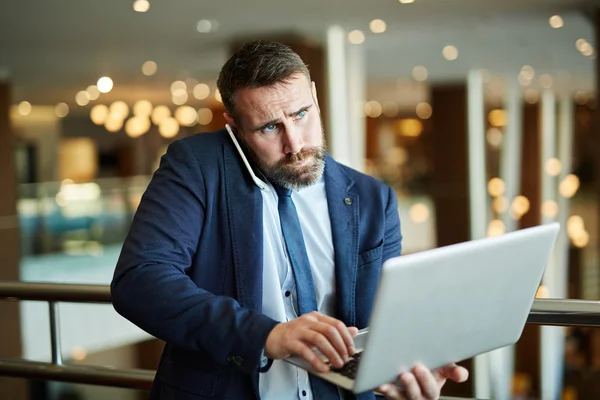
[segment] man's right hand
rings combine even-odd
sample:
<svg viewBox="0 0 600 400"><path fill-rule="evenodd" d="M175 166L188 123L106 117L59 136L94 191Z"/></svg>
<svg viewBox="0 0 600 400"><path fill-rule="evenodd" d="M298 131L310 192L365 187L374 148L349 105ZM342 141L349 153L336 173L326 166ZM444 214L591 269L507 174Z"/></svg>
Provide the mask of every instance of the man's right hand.
<svg viewBox="0 0 600 400"><path fill-rule="evenodd" d="M348 327L341 321L314 311L287 322L276 325L270 333L265 344L265 355L270 358L275 359L287 358L291 355L298 355L313 366L318 372L328 372L329 368L317 355L313 349L318 349L324 356L328 358L334 367L341 368L351 355L355 353L353 338L358 333L358 329L354 327Z"/></svg>

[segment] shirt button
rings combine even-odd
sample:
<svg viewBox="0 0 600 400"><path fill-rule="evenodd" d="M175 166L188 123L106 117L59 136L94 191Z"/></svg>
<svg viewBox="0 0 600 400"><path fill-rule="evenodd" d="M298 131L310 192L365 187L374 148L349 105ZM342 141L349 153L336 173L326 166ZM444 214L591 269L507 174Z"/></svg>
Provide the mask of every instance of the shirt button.
<svg viewBox="0 0 600 400"><path fill-rule="evenodd" d="M286 297L289 297L291 295L290 291L286 291L285 294Z"/></svg>
<svg viewBox="0 0 600 400"><path fill-rule="evenodd" d="M306 396L307 394L307 393L304 389L302 392L302 396Z"/></svg>

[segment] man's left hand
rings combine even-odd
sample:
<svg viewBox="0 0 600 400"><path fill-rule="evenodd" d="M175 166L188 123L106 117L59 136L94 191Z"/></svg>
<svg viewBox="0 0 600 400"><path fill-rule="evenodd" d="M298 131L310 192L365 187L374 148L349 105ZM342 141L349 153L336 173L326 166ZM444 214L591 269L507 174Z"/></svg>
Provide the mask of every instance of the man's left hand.
<svg viewBox="0 0 600 400"><path fill-rule="evenodd" d="M448 379L457 382L463 382L467 380L469 375L468 371L463 367L454 364L450 364L437 369L431 370L421 365L417 365L411 372L407 372L399 375L397 384L385 384L375 389L390 400L435 400L440 398L441 389Z"/></svg>

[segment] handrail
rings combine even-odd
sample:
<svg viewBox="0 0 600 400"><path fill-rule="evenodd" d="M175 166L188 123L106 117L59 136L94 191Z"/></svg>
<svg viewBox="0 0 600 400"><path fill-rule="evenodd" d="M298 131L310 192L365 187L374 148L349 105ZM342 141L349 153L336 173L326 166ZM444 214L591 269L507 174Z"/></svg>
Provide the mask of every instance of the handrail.
<svg viewBox="0 0 600 400"><path fill-rule="evenodd" d="M94 303L111 303L110 287L106 285L62 284L52 283L16 282L12 282L0 281L0 300L25 300L59 302Z"/></svg>
<svg viewBox="0 0 600 400"><path fill-rule="evenodd" d="M531 324L561 326L575 326L600 327L600 301L577 300L571 299L536 299L530 312L526 322Z"/></svg>
<svg viewBox="0 0 600 400"><path fill-rule="evenodd" d="M60 343L57 302L93 303L111 303L110 287L106 285L63 284L26 282L0 282L0 300L15 301L45 301L49 303L50 326L52 353L52 363L44 363L12 358L0 358L0 375L38 379L43 379L70 382L139 389L150 389L156 371L133 369L117 369L108 367L75 365L62 363ZM600 301L594 301L563 299L535 299L526 323L542 325L600 327Z"/></svg>
<svg viewBox="0 0 600 400"><path fill-rule="evenodd" d="M0 358L0 376L7 376L23 378L58 381L135 389L150 389L155 375L155 371L136 369L119 369L100 366L78 365L58 365L13 358Z"/></svg>

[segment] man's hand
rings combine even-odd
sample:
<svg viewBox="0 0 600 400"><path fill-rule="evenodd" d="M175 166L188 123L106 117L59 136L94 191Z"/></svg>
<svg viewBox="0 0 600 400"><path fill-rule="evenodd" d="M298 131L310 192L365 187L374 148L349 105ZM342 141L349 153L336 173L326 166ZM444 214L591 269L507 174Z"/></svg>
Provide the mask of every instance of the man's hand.
<svg viewBox="0 0 600 400"><path fill-rule="evenodd" d="M340 320L313 311L288 322L277 324L270 333L265 344L265 356L274 359L281 359L294 355L298 355L308 362L319 372L328 372L329 368L317 355L313 349L318 349L324 356L328 358L334 367L341 368L351 355L355 353L353 338L358 333L358 329L354 327L348 327Z"/></svg>
<svg viewBox="0 0 600 400"><path fill-rule="evenodd" d="M398 378L399 385L393 384L386 384L381 386L376 390L385 395L386 399L393 400L435 400L439 398L442 387L448 379L458 382L463 382L467 380L469 375L468 371L464 368L455 364L454 363L432 371L421 365L417 365L411 372L401 374Z"/></svg>

